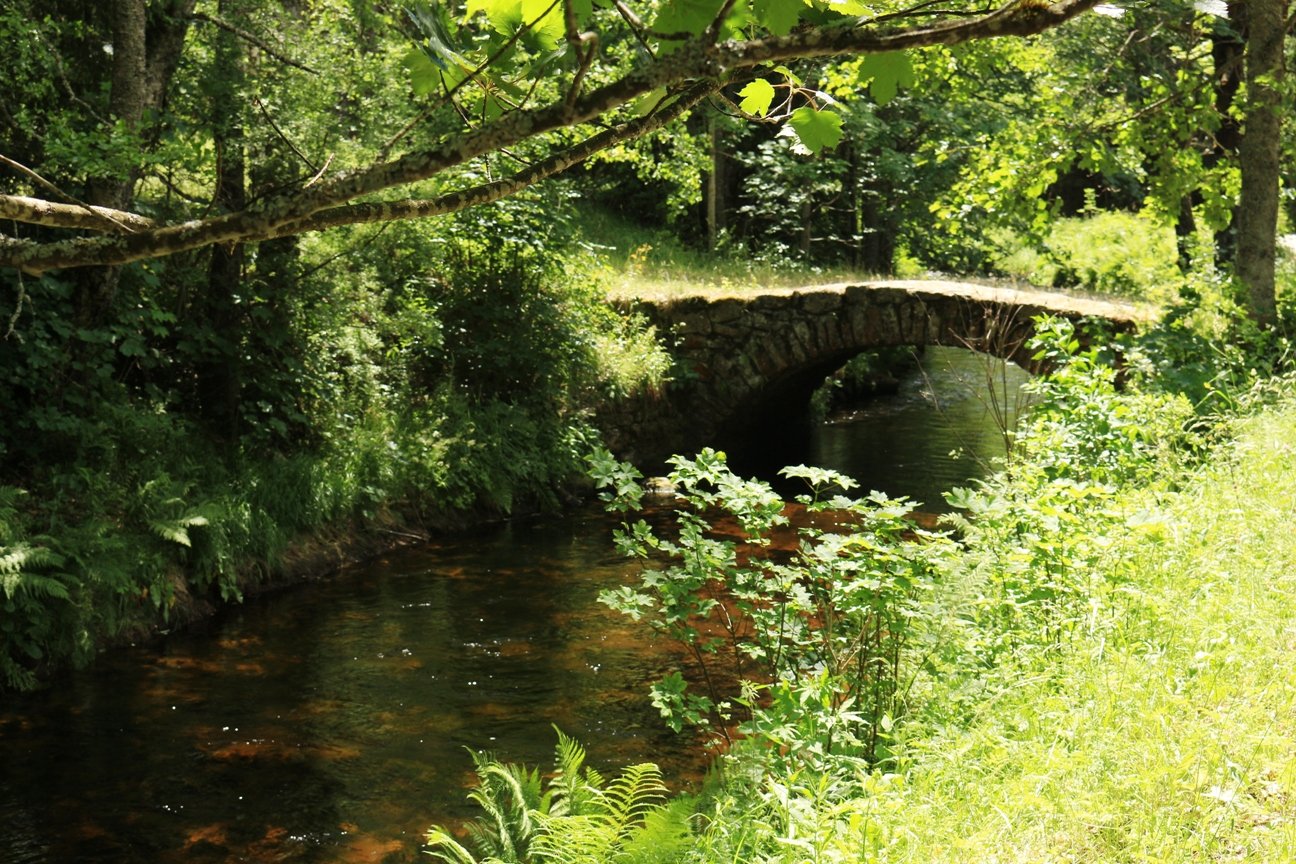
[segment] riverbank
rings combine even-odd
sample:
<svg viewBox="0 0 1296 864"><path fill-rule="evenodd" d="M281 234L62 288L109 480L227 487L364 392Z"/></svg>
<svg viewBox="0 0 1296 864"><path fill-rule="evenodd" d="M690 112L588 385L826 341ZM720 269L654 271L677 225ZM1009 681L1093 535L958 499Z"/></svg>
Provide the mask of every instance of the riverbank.
<svg viewBox="0 0 1296 864"><path fill-rule="evenodd" d="M1269 382L1264 389L1284 395L1269 408L1216 422L1217 444L1187 459L1183 440L1150 446L1132 476L1048 481L1027 460L981 492L961 495L977 512L965 531L963 564L938 592L946 623L935 629L905 720L893 729L890 758L871 767L843 758L790 772L760 750L741 754L730 775L701 805L709 827L697 837L698 861L747 860L836 862L969 862L1291 861L1296 850L1296 673L1291 662L1296 624L1296 537L1290 526L1296 507L1296 394L1290 380ZM1174 427L1146 410L1135 415L1161 431Z"/></svg>
<svg viewBox="0 0 1296 864"><path fill-rule="evenodd" d="M865 861L1100 862L1238 860L1279 863L1296 857L1296 672L1291 661L1296 623L1296 542L1290 523L1296 508L1296 402L1289 396L1282 404L1241 424L1236 441L1219 449L1171 495L1132 493L1121 504L1124 526L1092 575L1099 590L1085 619L1029 662L1018 662L991 701L982 699L959 726L914 730L905 747L911 769L894 776L874 774L843 801L837 819L866 818Z"/></svg>

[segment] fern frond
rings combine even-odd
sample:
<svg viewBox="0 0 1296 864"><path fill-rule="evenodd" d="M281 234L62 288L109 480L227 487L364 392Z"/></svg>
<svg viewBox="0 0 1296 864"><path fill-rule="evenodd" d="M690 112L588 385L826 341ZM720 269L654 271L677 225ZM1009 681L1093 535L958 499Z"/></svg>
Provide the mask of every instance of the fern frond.
<svg viewBox="0 0 1296 864"><path fill-rule="evenodd" d="M627 768L602 791L601 802L607 814L622 830L643 818L649 811L658 806L665 800L668 793L658 766L651 763L641 763Z"/></svg>
<svg viewBox="0 0 1296 864"><path fill-rule="evenodd" d="M532 815L541 803L542 781L538 770L528 770L525 766L499 763L487 754L473 752L479 786L468 794L469 799L481 806L485 814L466 826L473 845L480 854L509 864L526 860L531 841L537 829Z"/></svg>
<svg viewBox="0 0 1296 864"><path fill-rule="evenodd" d="M38 568L55 567L61 566L64 561L63 557L43 546L33 546L27 543L19 543L9 546L0 546L0 574L13 574Z"/></svg>
<svg viewBox="0 0 1296 864"><path fill-rule="evenodd" d="M575 815L584 812L585 806L595 795L601 778L591 769L586 769L584 778L582 772L587 753L581 744L554 726L558 739L555 751L554 773L548 784L553 797L545 811L554 815Z"/></svg>
<svg viewBox="0 0 1296 864"><path fill-rule="evenodd" d="M695 813L696 802L689 798L676 798L667 804L648 811L645 815L641 829L635 832L622 843L620 864L673 864L683 859L694 842L691 821Z"/></svg>
<svg viewBox="0 0 1296 864"><path fill-rule="evenodd" d="M189 532L189 528L209 525L209 520L204 516L196 514L190 514L176 519L156 520L150 522L150 529L161 538L189 548L193 547Z"/></svg>
<svg viewBox="0 0 1296 864"><path fill-rule="evenodd" d="M541 831L536 837L532 850L535 858L548 864L608 864L615 859L619 838L618 828L606 814L584 814L586 815L541 816Z"/></svg>
<svg viewBox="0 0 1296 864"><path fill-rule="evenodd" d="M64 558L44 547L35 547L23 544L0 548L0 586L7 600L11 600L20 593L35 598L69 599L68 585L56 576L34 572L36 568L55 567L62 565Z"/></svg>
<svg viewBox="0 0 1296 864"><path fill-rule="evenodd" d="M438 826L434 826L428 830L425 836L425 844L429 847L426 853L443 861L447 864L478 864L477 860L465 847L460 844L447 832Z"/></svg>

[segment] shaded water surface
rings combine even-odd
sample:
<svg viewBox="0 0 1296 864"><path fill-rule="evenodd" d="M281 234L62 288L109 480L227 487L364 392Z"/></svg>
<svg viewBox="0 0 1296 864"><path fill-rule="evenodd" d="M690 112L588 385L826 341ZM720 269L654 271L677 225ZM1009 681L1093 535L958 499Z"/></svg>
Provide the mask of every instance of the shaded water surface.
<svg viewBox="0 0 1296 864"><path fill-rule="evenodd" d="M680 783L701 771L703 755L689 742L662 730L645 688L673 658L594 600L600 588L620 583L627 568L610 546L608 521L589 516L517 524L389 556L332 582L308 585L250 602L197 630L169 638L162 647L114 652L54 692L9 701L0 712L0 862L129 861L346 861L415 860L420 836L431 822L464 816L463 788L472 766L464 747L491 749L504 759L550 765L557 726L586 743L592 764L603 769L652 758Z"/></svg>
<svg viewBox="0 0 1296 864"><path fill-rule="evenodd" d="M390 555L338 578L259 598L158 646L110 653L90 673L59 681L55 691L7 700L0 709L0 862L328 862L417 860L420 837L429 824L468 816L462 792L472 766L464 747L492 749L502 759L549 765L557 726L587 744L592 765L605 769L651 758L679 785L697 777L706 758L696 743L665 732L646 696L646 684L680 659L595 602L599 589L624 582L628 570L610 544L611 521L579 513L562 520L520 522ZM998 425L984 407L984 361L967 352L931 352L898 395L805 433L788 449L766 446L754 466L768 478L777 466L804 461L856 474L864 486L938 505L940 492L981 472L976 458L948 459L956 447L989 458L1000 445ZM737 467L751 471L752 454L733 453Z"/></svg>
<svg viewBox="0 0 1296 864"><path fill-rule="evenodd" d="M919 367L903 374L897 395L871 400L853 411L838 413L822 424L801 423L802 407L787 406L786 423L730 447L731 464L741 473L754 474L773 480L779 467L799 463L833 468L858 480L864 491L876 489L895 497L905 495L919 503L924 511L941 512L948 509L941 495L954 487L986 475L1005 453L1004 428L1011 428L1024 399L1021 387L1030 377L1023 369L981 354L957 348L930 347L919 358ZM785 483L776 484L784 494L800 493L803 488Z"/></svg>

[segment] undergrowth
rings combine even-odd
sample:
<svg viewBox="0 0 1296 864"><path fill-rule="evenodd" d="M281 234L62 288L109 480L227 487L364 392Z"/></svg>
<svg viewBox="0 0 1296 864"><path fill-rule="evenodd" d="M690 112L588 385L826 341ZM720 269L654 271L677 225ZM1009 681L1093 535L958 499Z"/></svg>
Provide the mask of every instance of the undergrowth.
<svg viewBox="0 0 1296 864"><path fill-rule="evenodd" d="M528 507L555 506L580 471L593 434L586 419L601 399L662 384L669 362L650 325L611 310L597 275L499 236L504 228L479 225L481 239L447 244L427 229L401 225L376 244L349 246L349 237L316 238L290 288L249 281L245 328L232 340L201 315L173 311L193 274L171 274L151 264L124 268L117 288L119 306L135 307L128 320L78 321L72 285L52 276L24 283L34 309L0 345L0 403L7 407L0 454L0 688L30 688L51 668L85 662L107 641L170 626L275 578L292 544L314 535L388 529L403 533ZM206 380L253 364L257 369L237 382L237 401L213 400Z"/></svg>

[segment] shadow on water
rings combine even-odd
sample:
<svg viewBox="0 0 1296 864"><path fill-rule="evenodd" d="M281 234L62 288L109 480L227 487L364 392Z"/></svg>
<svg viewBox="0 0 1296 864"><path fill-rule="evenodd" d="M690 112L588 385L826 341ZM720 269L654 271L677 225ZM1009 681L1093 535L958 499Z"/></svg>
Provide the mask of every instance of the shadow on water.
<svg viewBox="0 0 1296 864"><path fill-rule="evenodd" d="M1021 368L975 352L954 348L931 347L919 357L919 366L903 376L896 395L871 400L848 412L834 414L825 422L811 422L806 405L771 406L741 435L723 443L734 471L770 481L780 493L788 496L805 492L804 486L777 477L779 468L800 463L835 469L857 480L864 491L877 490L894 497L905 495L922 505L918 509L933 512L947 511L942 493L987 474L1004 455L1003 423L1013 424L1021 404L1021 386L1031 377Z"/></svg>
<svg viewBox="0 0 1296 864"><path fill-rule="evenodd" d="M599 589L624 583L629 567L611 547L612 520L587 511L559 520L519 522L392 554L338 578L259 598L157 646L109 653L89 673L62 680L50 692L8 699L0 711L0 862L327 862L419 860L419 840L429 824L468 816L463 789L472 769L467 747L492 750L499 758L548 766L555 741L554 724L586 744L592 764L604 770L643 760L659 761L677 786L697 779L707 758L696 742L665 731L647 696L647 684L681 661L672 646L647 642L643 632L595 602ZM940 492L980 472L975 459L949 460L956 447L991 456L999 433L975 392L982 361L932 352L925 373L904 382L899 396L784 440L758 434L758 447L731 452L737 469L770 477L782 465L805 461L851 473L868 487L938 505Z"/></svg>

